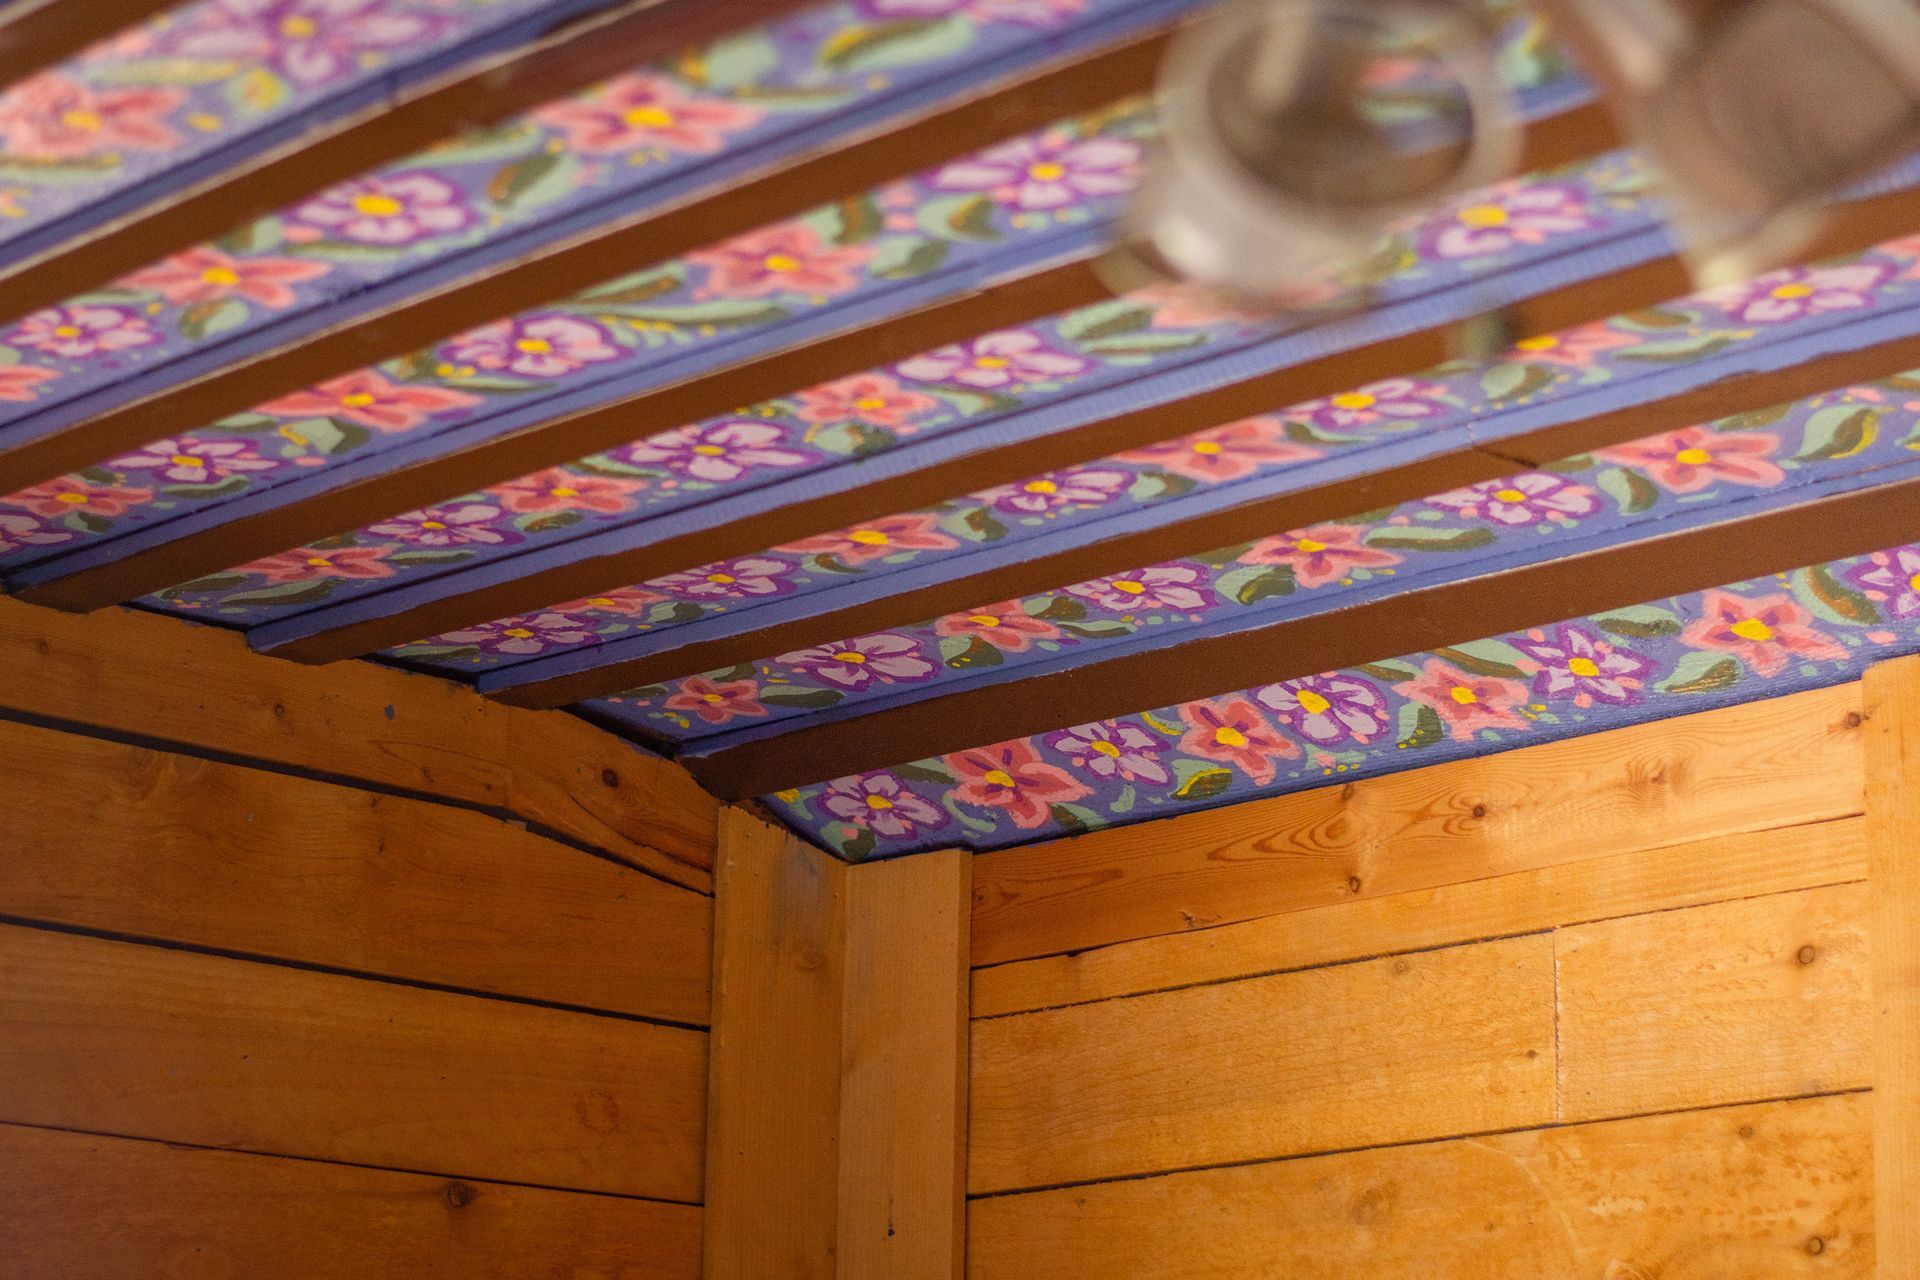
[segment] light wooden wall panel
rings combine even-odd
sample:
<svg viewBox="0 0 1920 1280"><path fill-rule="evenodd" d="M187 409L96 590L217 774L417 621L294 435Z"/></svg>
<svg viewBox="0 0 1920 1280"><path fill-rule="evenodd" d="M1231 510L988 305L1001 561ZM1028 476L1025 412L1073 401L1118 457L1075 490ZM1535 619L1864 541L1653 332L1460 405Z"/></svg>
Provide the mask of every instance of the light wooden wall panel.
<svg viewBox="0 0 1920 1280"><path fill-rule="evenodd" d="M697 1207L393 1172L0 1124L0 1253L10 1280L230 1280L366 1280L379 1275L423 1280L698 1280L701 1212Z"/></svg>
<svg viewBox="0 0 1920 1280"><path fill-rule="evenodd" d="M8 785L0 794L0 914L694 1024L707 1022L712 899L477 812L1 721L0 752L10 763Z"/></svg>
<svg viewBox="0 0 1920 1280"><path fill-rule="evenodd" d="M971 1203L969 1280L1247 1280L1251 1277L1322 1280L1864 1280L1874 1277L1871 1098L1855 1094L1373 1150L978 1200Z"/></svg>
<svg viewBox="0 0 1920 1280"><path fill-rule="evenodd" d="M133 944L4 925L0 937L0 1121L56 1127L698 1203L704 1135L705 1032L599 1017Z"/></svg>
<svg viewBox="0 0 1920 1280"><path fill-rule="evenodd" d="M1859 814L1863 808L1863 742L1858 685L1847 685L1626 729L981 856L976 865L974 963L1000 963L1480 878L1547 863Z"/></svg>

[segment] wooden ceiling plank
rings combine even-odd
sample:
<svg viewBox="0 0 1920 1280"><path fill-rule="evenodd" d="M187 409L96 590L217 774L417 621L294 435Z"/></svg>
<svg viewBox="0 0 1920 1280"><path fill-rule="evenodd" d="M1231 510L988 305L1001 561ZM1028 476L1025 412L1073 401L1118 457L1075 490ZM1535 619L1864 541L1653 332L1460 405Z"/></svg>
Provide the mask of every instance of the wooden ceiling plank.
<svg viewBox="0 0 1920 1280"><path fill-rule="evenodd" d="M196 428L330 378L426 348L482 323L547 304L702 247L799 214L938 163L1150 88L1172 26L1164 25L1058 62L991 80L973 92L779 158L718 188L704 188L532 250L507 263L491 262L443 285L406 296L380 311L347 315L191 379L165 386L75 422L52 416L44 427L0 431L0 493L16 492L160 438ZM661 29L678 32L667 49L796 7L796 0L750 0L751 9L686 0L635 0L616 18L554 44L594 50L595 78L658 51ZM378 162L370 137L356 149L333 137L281 157L293 178L321 167L345 177ZM464 125L469 98L477 110L484 85L447 87L453 106L435 106L399 155ZM565 58L541 56L526 73L539 86L513 105L542 101L570 87ZM404 112L380 116L380 137L416 118ZM135 267L153 260L154 246L142 239ZM56 298L71 296L73 280L63 275ZM351 523L316 530L312 537L337 532ZM0 274L9 299L17 287ZM286 203L282 191L265 212ZM580 456L559 451L553 463ZM314 185L303 180L295 197Z"/></svg>
<svg viewBox="0 0 1920 1280"><path fill-rule="evenodd" d="M1203 492L1166 504L1167 522L1140 529L1119 521L1117 532L1063 531L926 566L924 575L893 574L821 593L811 612L799 616L809 597L795 597L791 609L763 606L717 616L713 627L690 624L512 665L480 676L480 691L517 707L552 708L808 647L915 624L996 601L1015 599L1147 564L1160 563L1510 475L1515 471L1630 440L1717 419L1754 407L1798 400L1838 386L1872 381L1920 367L1920 331L1855 345L1861 325L1811 335L1830 349L1805 360L1766 348L1742 353L1744 369L1715 375L1712 362L1671 372L1695 375L1692 384L1650 401L1583 414L1575 400L1568 420L1486 440L1482 426L1440 435L1420 457L1380 470L1352 475L1353 464L1299 467L1299 481L1282 491L1235 501L1232 489L1215 497ZM755 626L754 615L764 611L778 619ZM1779 367L1754 368L1763 359Z"/></svg>
<svg viewBox="0 0 1920 1280"><path fill-rule="evenodd" d="M114 33L137 24L180 2L176 0L14 0L0 7L0 92L22 79L66 61L90 45Z"/></svg>
<svg viewBox="0 0 1920 1280"><path fill-rule="evenodd" d="M1379 598L1364 603L1119 656L996 685L982 686L747 740L679 758L704 787L728 801L980 745L984 736L1008 739L1374 661L1382 661L1876 550L1920 537L1920 479L1907 468L1899 478L1715 521L1671 518L1652 536Z"/></svg>

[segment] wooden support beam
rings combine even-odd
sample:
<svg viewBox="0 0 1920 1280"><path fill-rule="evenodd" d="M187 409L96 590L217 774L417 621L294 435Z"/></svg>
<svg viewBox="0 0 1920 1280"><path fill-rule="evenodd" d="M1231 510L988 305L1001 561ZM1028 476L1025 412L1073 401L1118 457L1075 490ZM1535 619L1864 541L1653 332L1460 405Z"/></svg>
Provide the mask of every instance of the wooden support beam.
<svg viewBox="0 0 1920 1280"><path fill-rule="evenodd" d="M178 2L174 0L14 0L0 7L0 92L21 79L65 61L93 43L140 22Z"/></svg>
<svg viewBox="0 0 1920 1280"><path fill-rule="evenodd" d="M970 859L957 849L862 867L845 865L737 809L722 815L716 908L715 1005L710 1063L705 1276L712 1280L962 1280Z"/></svg>
<svg viewBox="0 0 1920 1280"><path fill-rule="evenodd" d="M991 725L995 741L1451 645L1891 546L1920 536L1920 476L1843 493L1392 595L1374 601L1132 653L997 686L975 687L757 738L718 742L705 754L685 754L680 759L708 789L725 800L764 793L983 744L981 726Z"/></svg>
<svg viewBox="0 0 1920 1280"><path fill-rule="evenodd" d="M1525 465L1554 461L1589 450L1920 367L1920 333L1757 372L1738 373L1634 407L1589 415L1501 440L1492 448L1468 444L1361 476L1329 481L1304 480L1298 489L1232 505L1195 508L1152 528L1105 535L1096 526L1085 542L1048 554L1017 543L990 568L965 571L972 558L959 561L953 577L836 608L828 591L818 613L696 641L679 640L687 626L610 642L598 648L520 663L482 676L477 685L487 695L522 708L554 708L696 673L718 670L776 654L907 626L1001 600L1015 599L1143 565L1192 556L1312 524L1376 510L1511 474Z"/></svg>
<svg viewBox="0 0 1920 1280"><path fill-rule="evenodd" d="M1873 1033L1873 1141L1877 1214L1875 1241L1881 1280L1920 1280L1920 656L1902 658L1869 668L1862 681L1868 732L1867 815L1870 857Z"/></svg>
<svg viewBox="0 0 1920 1280"><path fill-rule="evenodd" d="M192 185L166 187L131 211L89 227L34 255L0 266L0 323L104 286L133 270L271 213L334 183L424 150L469 128L483 127L632 67L666 59L684 48L802 7L806 0L729 0L725 5L689 0L610 0L568 20L532 44L464 63L455 69L311 126L292 145L256 146L237 162ZM6 29L20 24L45 44L85 44L166 6L169 0L46 0L11 6L27 10L0 30L0 81L14 69ZM202 425L220 413L146 433L140 440ZM49 451L47 477L72 468ZM0 481L0 490L11 492L25 486ZM119 450L112 447L93 454L91 462Z"/></svg>

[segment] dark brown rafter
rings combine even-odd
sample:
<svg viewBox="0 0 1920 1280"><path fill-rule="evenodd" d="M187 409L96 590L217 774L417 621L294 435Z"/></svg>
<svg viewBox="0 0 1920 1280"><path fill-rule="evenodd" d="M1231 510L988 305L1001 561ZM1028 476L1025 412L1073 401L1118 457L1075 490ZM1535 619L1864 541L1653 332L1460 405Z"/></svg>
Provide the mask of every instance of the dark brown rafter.
<svg viewBox="0 0 1920 1280"><path fill-rule="evenodd" d="M1920 536L1920 478L1907 480L1406 593L1336 611L1111 659L1002 685L976 688L760 739L712 754L680 758L704 788L729 801L913 760L1259 685L1404 656L1880 549Z"/></svg>
<svg viewBox="0 0 1920 1280"><path fill-rule="evenodd" d="M138 23L175 4L179 0L14 0L0 8L0 92L22 79L71 58L90 45Z"/></svg>

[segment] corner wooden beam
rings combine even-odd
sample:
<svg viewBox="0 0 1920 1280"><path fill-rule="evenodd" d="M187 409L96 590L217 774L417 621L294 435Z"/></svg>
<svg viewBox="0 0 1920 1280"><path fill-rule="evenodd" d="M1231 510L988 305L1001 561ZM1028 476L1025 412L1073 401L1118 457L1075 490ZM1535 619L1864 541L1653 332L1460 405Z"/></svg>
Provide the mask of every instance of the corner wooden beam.
<svg viewBox="0 0 1920 1280"><path fill-rule="evenodd" d="M848 866L737 809L722 813L718 873L706 1195L706 1280L962 1280L964 1178L970 861L957 849L867 866Z"/></svg>
<svg viewBox="0 0 1920 1280"><path fill-rule="evenodd" d="M1874 1142L1877 1274L1884 1280L1920 1280L1920 1116L1920 656L1901 658L1869 668L1863 680L1864 712L1868 726L1867 799L1872 953Z"/></svg>
<svg viewBox="0 0 1920 1280"><path fill-rule="evenodd" d="M0 7L0 92L19 80L67 60L90 45L172 6L179 0L14 0Z"/></svg>
<svg viewBox="0 0 1920 1280"><path fill-rule="evenodd" d="M680 759L708 790L726 800L750 796L1053 729L1460 643L1896 545L1920 535L1920 476L1900 480L1376 599L1370 602L1118 656L1005 684L973 688L774 734L714 743L707 754L685 754Z"/></svg>

